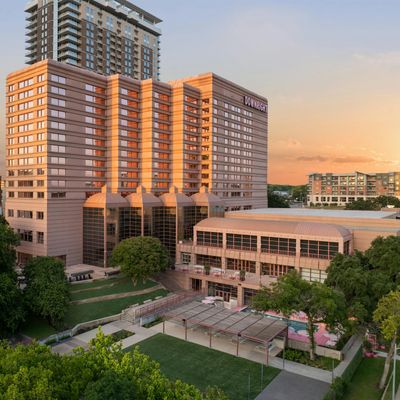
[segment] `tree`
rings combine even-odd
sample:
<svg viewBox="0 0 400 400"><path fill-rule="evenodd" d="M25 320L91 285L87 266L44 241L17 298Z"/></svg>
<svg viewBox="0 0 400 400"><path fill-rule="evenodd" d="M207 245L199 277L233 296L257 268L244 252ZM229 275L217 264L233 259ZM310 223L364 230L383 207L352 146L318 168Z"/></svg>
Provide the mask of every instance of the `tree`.
<svg viewBox="0 0 400 400"><path fill-rule="evenodd" d="M264 311L270 309L282 313L288 317L293 313L303 311L308 317L307 330L310 340L310 359L315 360L315 340L314 336L316 323L325 323L332 328L336 328L343 324L346 318L345 300L343 294L325 285L318 282L310 282L303 280L298 272L294 271L280 277L277 282L273 283L271 288L264 287L254 298L253 305L256 309Z"/></svg>
<svg viewBox="0 0 400 400"><path fill-rule="evenodd" d="M120 344L116 344L110 336L106 336L100 331L95 340L91 341L87 350L80 348L76 349L73 354L61 355L52 352L50 348L36 343L26 346L19 345L13 348L5 342L0 342L0 399L44 399L67 400L136 399L140 400L157 399L180 400L184 399L199 400L226 400L226 396L215 388L204 395L195 387L179 381L171 381L162 374L158 363L152 360L146 355L140 353L137 347L128 352L122 351Z"/></svg>
<svg viewBox="0 0 400 400"><path fill-rule="evenodd" d="M369 199L365 200L363 199L359 199L352 202L348 203L347 202L345 209L350 210L377 210L377 205L373 200Z"/></svg>
<svg viewBox="0 0 400 400"><path fill-rule="evenodd" d="M271 208L289 208L289 203L287 199L274 192L270 190L268 190L268 207Z"/></svg>
<svg viewBox="0 0 400 400"><path fill-rule="evenodd" d="M113 265L120 266L122 272L132 277L135 283L139 281L145 281L157 273L166 269L169 263L169 257L168 252L159 239L152 237L134 237L122 241L114 248L111 259Z"/></svg>
<svg viewBox="0 0 400 400"><path fill-rule="evenodd" d="M0 223L0 272L4 272L8 273L13 271L15 267L16 259L16 253L15 248L19 243L19 237L6 222L2 221Z"/></svg>
<svg viewBox="0 0 400 400"><path fill-rule="evenodd" d="M400 291L391 291L390 293L383 297L379 302L373 316L376 323L377 322L382 332L385 339L391 341L391 346L386 358L384 368L381 379L380 378L379 388L383 389L385 385L389 371L391 361L393 358L396 343L399 335L400 327Z"/></svg>
<svg viewBox="0 0 400 400"><path fill-rule="evenodd" d="M294 186L292 189L292 191L291 196L293 200L305 202L307 198L308 188L308 186L306 185L300 185L298 186Z"/></svg>
<svg viewBox="0 0 400 400"><path fill-rule="evenodd" d="M357 251L355 254L350 256L339 254L332 260L327 270L327 277L325 284L343 293L346 301L346 305L349 318L355 318L360 324L370 321L372 317L372 313L375 308L376 304L371 297L369 267L367 262L363 254Z"/></svg>
<svg viewBox="0 0 400 400"><path fill-rule="evenodd" d="M10 334L15 333L20 325L24 321L25 311L21 290L18 288L15 276L12 274L0 273L0 339L6 337Z"/></svg>
<svg viewBox="0 0 400 400"><path fill-rule="evenodd" d="M347 204L346 205L346 209L355 210L380 210L389 206L400 208L400 201L397 197L393 196L377 196L379 197L363 200L365 199L359 199Z"/></svg>
<svg viewBox="0 0 400 400"><path fill-rule="evenodd" d="M29 260L24 270L26 282L25 296L29 307L34 314L48 320L51 325L56 327L60 324L64 317L69 305L69 287L63 264L60 260L52 257L36 257Z"/></svg>

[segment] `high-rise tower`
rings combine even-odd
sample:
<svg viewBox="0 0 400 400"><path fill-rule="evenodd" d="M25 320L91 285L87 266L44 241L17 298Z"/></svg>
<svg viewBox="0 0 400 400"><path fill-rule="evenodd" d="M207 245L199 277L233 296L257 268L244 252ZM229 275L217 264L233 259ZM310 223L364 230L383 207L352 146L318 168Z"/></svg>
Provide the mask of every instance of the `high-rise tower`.
<svg viewBox="0 0 400 400"><path fill-rule="evenodd" d="M27 64L32 64L45 59L51 59L77 66L105 75L122 74L137 79L144 79L153 78L159 81L160 47L161 30L157 27L161 20L126 0L32 0L27 5L25 9L27 16L26 48Z"/></svg>

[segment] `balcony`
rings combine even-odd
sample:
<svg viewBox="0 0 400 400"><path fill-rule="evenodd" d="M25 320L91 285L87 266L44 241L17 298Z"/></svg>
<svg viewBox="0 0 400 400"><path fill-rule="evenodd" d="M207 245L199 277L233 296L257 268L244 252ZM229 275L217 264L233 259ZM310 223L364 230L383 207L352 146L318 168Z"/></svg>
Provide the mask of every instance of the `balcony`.
<svg viewBox="0 0 400 400"><path fill-rule="evenodd" d="M266 275L258 275L255 273L246 272L245 279L244 281L240 281L240 275L239 271L226 269L226 270L219 268L212 268L208 274L205 271L203 265L186 264L175 264L175 272L186 274L192 278L196 279L203 278L214 282L218 282L229 285L239 285L237 284L252 285L257 287L264 286L268 286L272 283L277 281L277 277Z"/></svg>

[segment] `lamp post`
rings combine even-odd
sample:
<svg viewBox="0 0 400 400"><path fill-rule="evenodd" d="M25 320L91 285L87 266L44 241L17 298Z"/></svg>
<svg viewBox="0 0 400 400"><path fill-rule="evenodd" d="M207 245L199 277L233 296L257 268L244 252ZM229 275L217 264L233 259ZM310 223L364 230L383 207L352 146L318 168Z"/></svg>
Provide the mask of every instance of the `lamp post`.
<svg viewBox="0 0 400 400"><path fill-rule="evenodd" d="M393 361L393 370L392 389L392 400L395 400L396 392L396 382L395 384L396 378L396 367L397 349L397 343L395 343Z"/></svg>

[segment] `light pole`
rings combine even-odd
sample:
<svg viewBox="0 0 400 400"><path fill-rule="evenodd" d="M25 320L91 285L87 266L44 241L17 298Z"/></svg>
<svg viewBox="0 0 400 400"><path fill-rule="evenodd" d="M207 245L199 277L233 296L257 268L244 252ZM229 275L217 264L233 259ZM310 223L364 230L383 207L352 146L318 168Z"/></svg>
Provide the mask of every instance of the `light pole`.
<svg viewBox="0 0 400 400"><path fill-rule="evenodd" d="M396 367L397 349L397 343L395 343L394 351L393 366L393 371L392 388L392 400L395 400L396 392L396 383L395 385L396 377Z"/></svg>

